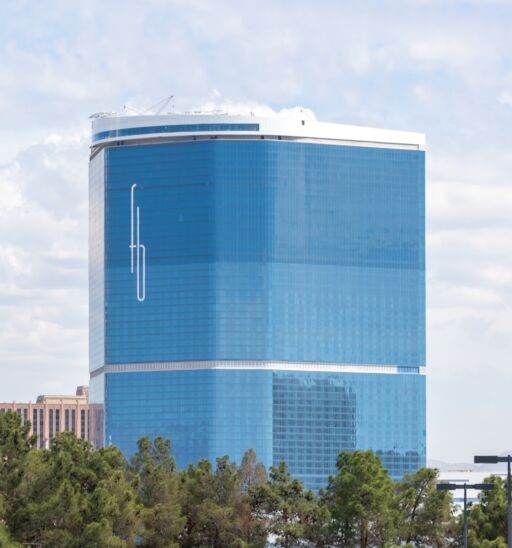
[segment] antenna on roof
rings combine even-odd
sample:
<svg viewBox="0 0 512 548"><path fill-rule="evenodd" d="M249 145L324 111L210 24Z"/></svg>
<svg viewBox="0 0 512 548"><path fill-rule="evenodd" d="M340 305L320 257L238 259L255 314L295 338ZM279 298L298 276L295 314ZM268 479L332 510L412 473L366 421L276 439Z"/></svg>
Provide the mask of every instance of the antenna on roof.
<svg viewBox="0 0 512 548"><path fill-rule="evenodd" d="M127 112L131 111L132 112L136 114L141 115L145 113L128 105L124 104L123 107L124 111Z"/></svg>
<svg viewBox="0 0 512 548"><path fill-rule="evenodd" d="M174 95L169 95L147 109L143 111L137 109L128 105L122 105L125 112L131 111L136 114L140 115L151 114L156 115L161 114L174 97Z"/></svg>
<svg viewBox="0 0 512 548"><path fill-rule="evenodd" d="M163 110L164 110L174 97L174 95L170 95L165 98L154 105L148 109L147 109L146 113L156 108L157 108L156 112L154 114L156 115L161 114Z"/></svg>

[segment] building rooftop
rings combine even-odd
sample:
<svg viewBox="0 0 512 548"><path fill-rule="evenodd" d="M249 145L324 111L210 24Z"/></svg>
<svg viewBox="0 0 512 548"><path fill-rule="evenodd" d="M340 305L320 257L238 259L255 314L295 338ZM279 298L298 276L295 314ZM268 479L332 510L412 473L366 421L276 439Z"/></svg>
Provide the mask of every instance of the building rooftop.
<svg viewBox="0 0 512 548"><path fill-rule="evenodd" d="M423 149L425 145L425 134L406 131L401 131L319 122L308 117L268 117L245 115L201 113L127 116L118 116L113 113L99 113L92 116L92 147L96 148L100 145L121 140L125 142L132 141L148 140L204 136L206 138L214 136L245 138L263 138L321 142L333 144L347 144L355 146L377 146L399 148Z"/></svg>
<svg viewBox="0 0 512 548"><path fill-rule="evenodd" d="M47 403L48 404L74 403L79 402L85 405L88 401L88 397L89 387L86 385L82 385L77 387L75 395L71 394L57 395L47 395L45 394L37 396L36 403L41 404ZM0 403L0 406L24 405L28 405L27 403L13 401L9 403Z"/></svg>

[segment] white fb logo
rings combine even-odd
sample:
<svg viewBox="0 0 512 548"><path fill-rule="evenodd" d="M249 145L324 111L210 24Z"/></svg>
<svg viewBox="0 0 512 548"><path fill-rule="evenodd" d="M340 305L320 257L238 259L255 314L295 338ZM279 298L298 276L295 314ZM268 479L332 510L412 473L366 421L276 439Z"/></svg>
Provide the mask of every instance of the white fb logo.
<svg viewBox="0 0 512 548"><path fill-rule="evenodd" d="M137 299L141 302L145 300L145 277L146 255L146 248L140 241L140 210L139 206L134 207L134 196L137 185L133 184L131 187L131 226L130 245L129 245L131 256L131 273L134 274L134 263L135 261L136 284L136 293Z"/></svg>

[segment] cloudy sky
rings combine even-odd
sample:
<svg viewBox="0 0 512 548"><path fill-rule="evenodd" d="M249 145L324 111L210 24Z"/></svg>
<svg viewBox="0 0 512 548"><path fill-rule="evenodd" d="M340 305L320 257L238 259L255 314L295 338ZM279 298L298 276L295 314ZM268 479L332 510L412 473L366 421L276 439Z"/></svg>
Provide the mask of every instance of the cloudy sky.
<svg viewBox="0 0 512 548"><path fill-rule="evenodd" d="M35 399L38 393L69 392L87 379L87 175L89 115L100 110L122 112L124 103L143 110L172 92L175 96L173 108L178 111L204 107L275 110L297 105L311 109L319 120L426 132L428 143L427 185L428 407L428 457L449 460L471 460L473 454L512 449L508 425L512 417L512 218L512 3L508 0L399 0L326 1L161 0L131 1L1 1L0 39L0 401Z"/></svg>

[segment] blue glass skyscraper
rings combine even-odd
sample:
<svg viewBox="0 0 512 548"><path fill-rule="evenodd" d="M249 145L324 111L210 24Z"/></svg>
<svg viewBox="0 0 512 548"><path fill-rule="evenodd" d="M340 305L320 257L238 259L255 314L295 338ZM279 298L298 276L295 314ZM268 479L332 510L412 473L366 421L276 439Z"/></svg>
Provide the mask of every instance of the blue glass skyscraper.
<svg viewBox="0 0 512 548"><path fill-rule="evenodd" d="M424 137L418 134L327 124L307 120L216 115L182 115L119 117L107 115L94 117L90 165L90 400L98 411L101 442L117 444L128 457L136 450L136 440L144 435L169 437L179 466L227 454L236 461L251 447L266 466L286 460L294 474L315 490L325 484L327 476L334 471L336 455L343 449L374 449L395 479L425 464L425 310Z"/></svg>

